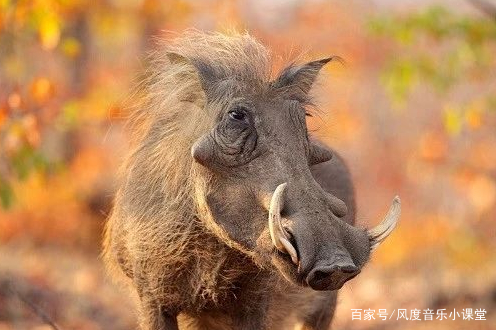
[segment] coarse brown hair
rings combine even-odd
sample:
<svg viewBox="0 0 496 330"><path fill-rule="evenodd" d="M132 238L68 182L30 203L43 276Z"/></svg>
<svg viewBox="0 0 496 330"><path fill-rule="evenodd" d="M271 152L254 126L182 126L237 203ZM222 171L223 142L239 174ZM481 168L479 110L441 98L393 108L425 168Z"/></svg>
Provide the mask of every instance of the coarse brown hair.
<svg viewBox="0 0 496 330"><path fill-rule="evenodd" d="M134 280L136 286L148 291L155 291L153 296L175 301L167 287L176 280L165 278L168 273L175 277L184 272L195 275L185 286L193 289L188 295L215 302L225 286L231 286L229 279L239 274L219 274L221 267L231 257L231 252L222 244L215 238L225 236L221 228L211 221L204 205L205 196L210 184L209 175L199 166L194 166L189 148L197 138L212 128L214 114L207 114L204 107L207 97L197 70L207 66L211 71L203 73L216 81L234 77L240 88L264 88L270 80L270 57L267 49L248 34L232 33L228 35L190 30L177 39L161 41L158 49L150 57L150 65L147 75L134 95L141 95L140 105L133 110L129 119L131 136L131 146L121 170L121 185L115 200L115 205L106 227L103 256L112 273L124 273ZM136 272L148 274L145 283L137 283ZM213 97L210 103L217 103L219 109L227 100ZM209 247L216 249L216 258L211 258L212 251L205 251ZM243 250L236 242L231 242L231 247ZM150 278L156 279L157 283L150 283ZM208 111L215 111L215 106ZM193 271L192 266L199 268Z"/></svg>

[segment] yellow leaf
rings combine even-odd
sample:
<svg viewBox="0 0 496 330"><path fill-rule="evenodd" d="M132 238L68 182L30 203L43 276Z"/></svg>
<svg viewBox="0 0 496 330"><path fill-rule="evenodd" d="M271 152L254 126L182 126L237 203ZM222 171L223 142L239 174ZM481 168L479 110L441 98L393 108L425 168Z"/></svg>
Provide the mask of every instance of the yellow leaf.
<svg viewBox="0 0 496 330"><path fill-rule="evenodd" d="M54 49L58 45L60 38L60 24L54 15L43 15L39 25L39 35L41 43L43 48L49 50Z"/></svg>
<svg viewBox="0 0 496 330"><path fill-rule="evenodd" d="M75 58L76 57L80 54L81 50L81 46L80 42L76 39L71 37L72 38L67 38L63 41L62 46L62 50L65 55L71 58Z"/></svg>
<svg viewBox="0 0 496 330"><path fill-rule="evenodd" d="M459 134L462 128L463 121L461 120L463 119L459 109L451 106L446 106L444 110L444 126L449 135L455 135Z"/></svg>
<svg viewBox="0 0 496 330"><path fill-rule="evenodd" d="M10 4L10 0L0 0L0 10L4 10L8 8Z"/></svg>

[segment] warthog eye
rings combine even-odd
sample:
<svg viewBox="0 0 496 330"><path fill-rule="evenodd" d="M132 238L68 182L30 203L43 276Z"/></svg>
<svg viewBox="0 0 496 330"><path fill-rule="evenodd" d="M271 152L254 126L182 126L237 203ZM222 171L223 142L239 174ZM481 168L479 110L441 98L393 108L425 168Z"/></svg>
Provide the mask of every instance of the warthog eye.
<svg viewBox="0 0 496 330"><path fill-rule="evenodd" d="M241 109L239 109L234 110L228 112L230 113L228 113L230 117L231 118L238 121L245 121L246 117L246 113L242 110Z"/></svg>

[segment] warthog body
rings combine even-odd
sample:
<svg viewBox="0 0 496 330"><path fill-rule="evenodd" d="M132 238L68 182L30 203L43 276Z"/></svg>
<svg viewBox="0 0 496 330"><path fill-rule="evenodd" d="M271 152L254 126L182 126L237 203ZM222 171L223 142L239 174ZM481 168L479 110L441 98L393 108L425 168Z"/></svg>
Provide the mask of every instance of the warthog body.
<svg viewBox="0 0 496 330"><path fill-rule="evenodd" d="M105 235L104 257L113 274L122 276L135 291L139 305L140 327L147 329L289 329L298 324L307 329L327 329L334 313L337 291L348 280L356 276L367 261L371 250L391 231L398 216L398 202L383 224L371 231L354 227L355 209L353 186L348 171L341 158L308 136L305 119L310 99L308 94L319 70L331 58L286 68L277 77L270 78L270 62L267 50L248 35L227 36L188 31L183 37L168 42L155 54L150 74L143 85L144 104L131 116L133 144L123 168L122 179Z"/></svg>

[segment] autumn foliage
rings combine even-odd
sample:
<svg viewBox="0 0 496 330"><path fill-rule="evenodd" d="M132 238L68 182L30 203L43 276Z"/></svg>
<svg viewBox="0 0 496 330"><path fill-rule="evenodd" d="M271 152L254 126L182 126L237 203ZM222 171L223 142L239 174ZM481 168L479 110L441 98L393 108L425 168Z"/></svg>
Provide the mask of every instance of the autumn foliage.
<svg viewBox="0 0 496 330"><path fill-rule="evenodd" d="M135 325L126 296L105 279L98 256L102 226L112 203L116 171L127 142L123 126L133 99L131 91L147 66L146 53L153 48L155 37L192 27L208 30L246 29L273 50L277 70L287 61L315 59L339 54L347 63L328 65L321 83L315 91L321 109L307 123L316 136L341 152L351 168L356 184L359 224L368 227L378 223L386 205L396 193L402 197L403 213L399 227L362 274L343 289L335 326L345 329L429 329L430 324L404 321L351 321L351 308L486 308L488 321L475 324L462 321L437 321L437 329L492 329L496 323L496 88L496 18L469 1L459 8L396 5L375 7L364 2L316 1L239 1L137 0L115 1L51 0L0 0L0 329L39 329L44 322L8 288L13 287L42 308L64 328L91 329L129 329Z"/></svg>

